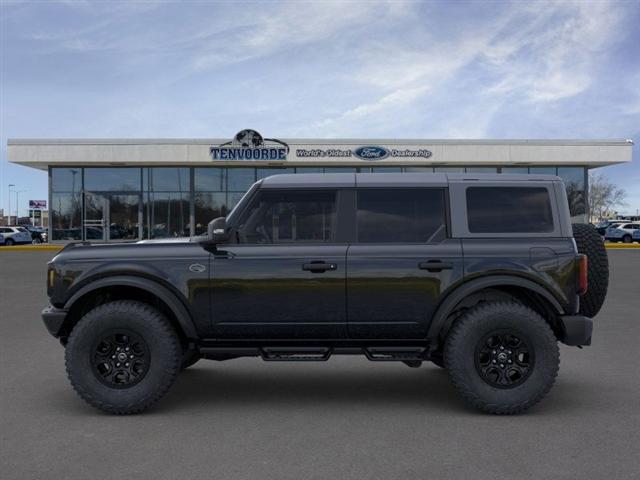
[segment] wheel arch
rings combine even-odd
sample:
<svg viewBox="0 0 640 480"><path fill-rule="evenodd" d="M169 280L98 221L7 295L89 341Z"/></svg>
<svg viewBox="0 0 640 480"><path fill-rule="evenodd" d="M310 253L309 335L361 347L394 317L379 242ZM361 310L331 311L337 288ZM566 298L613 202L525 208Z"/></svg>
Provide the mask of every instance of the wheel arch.
<svg viewBox="0 0 640 480"><path fill-rule="evenodd" d="M65 303L64 307L68 312L64 325L62 338L66 337L80 318L91 308L105 302L105 297L109 301L117 299L126 299L137 300L157 306L168 318L183 340L187 341L198 337L196 329L190 312L181 300L174 293L164 286L147 278L123 275L103 277L87 284L74 293Z"/></svg>
<svg viewBox="0 0 640 480"><path fill-rule="evenodd" d="M458 316L455 315L466 302L480 299L489 292L510 297L524 303L540 313L547 321L556 333L561 333L561 327L556 323L556 318L564 313L564 309L556 297L545 288L531 280L525 278L506 275L497 275L493 276L480 278L463 283L447 295L438 306L430 324L427 335L429 342L440 347L444 338Z"/></svg>

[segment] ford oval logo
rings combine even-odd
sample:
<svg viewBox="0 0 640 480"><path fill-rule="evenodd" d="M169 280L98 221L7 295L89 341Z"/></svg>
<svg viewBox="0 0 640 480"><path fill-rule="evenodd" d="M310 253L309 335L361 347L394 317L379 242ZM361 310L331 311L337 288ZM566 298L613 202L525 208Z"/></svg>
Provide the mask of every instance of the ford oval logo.
<svg viewBox="0 0 640 480"><path fill-rule="evenodd" d="M362 159L369 160L378 160L383 159L389 156L389 152L386 148L378 146L364 146L357 148L354 152L356 156Z"/></svg>

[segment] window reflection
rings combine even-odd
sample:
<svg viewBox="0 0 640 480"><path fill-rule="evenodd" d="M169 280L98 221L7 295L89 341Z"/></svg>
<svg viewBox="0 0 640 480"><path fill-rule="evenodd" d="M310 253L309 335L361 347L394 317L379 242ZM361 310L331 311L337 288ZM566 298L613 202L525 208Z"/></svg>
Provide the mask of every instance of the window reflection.
<svg viewBox="0 0 640 480"><path fill-rule="evenodd" d="M190 188L189 168L145 168L143 172L144 177L143 188L151 192L170 192L174 191L183 192L188 192Z"/></svg>
<svg viewBox="0 0 640 480"><path fill-rule="evenodd" d="M144 205L146 218L144 238L156 238L179 237L189 236L190 225L189 204L189 193L176 192L149 193L147 202Z"/></svg>
<svg viewBox="0 0 640 480"><path fill-rule="evenodd" d="M228 210L226 204L226 194L223 192L196 192L194 200L195 214L195 234L200 235L206 233L208 223L212 220L221 216L225 216Z"/></svg>
<svg viewBox="0 0 640 480"><path fill-rule="evenodd" d="M51 206L50 204L52 240L81 240L81 203L80 194L62 193L53 193L51 196Z"/></svg>
<svg viewBox="0 0 640 480"><path fill-rule="evenodd" d="M53 192L71 192L73 193L81 191L82 187L82 168L51 168L51 187Z"/></svg>
<svg viewBox="0 0 640 480"><path fill-rule="evenodd" d="M141 183L141 168L84 168L84 187L85 191L140 191Z"/></svg>

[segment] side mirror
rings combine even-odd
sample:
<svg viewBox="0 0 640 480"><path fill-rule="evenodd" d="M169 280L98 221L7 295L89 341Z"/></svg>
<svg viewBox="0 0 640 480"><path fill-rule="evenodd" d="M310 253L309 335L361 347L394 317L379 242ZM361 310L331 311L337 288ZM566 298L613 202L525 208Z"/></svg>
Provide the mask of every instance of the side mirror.
<svg viewBox="0 0 640 480"><path fill-rule="evenodd" d="M207 240L212 243L216 244L223 243L227 241L229 236L227 230L226 217L219 217L209 222L208 226L207 235Z"/></svg>

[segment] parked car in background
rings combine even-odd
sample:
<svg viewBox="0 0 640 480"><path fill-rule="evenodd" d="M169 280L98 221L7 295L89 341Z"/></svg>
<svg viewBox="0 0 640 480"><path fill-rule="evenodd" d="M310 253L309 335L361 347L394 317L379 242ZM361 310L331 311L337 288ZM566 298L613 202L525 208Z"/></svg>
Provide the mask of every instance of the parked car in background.
<svg viewBox="0 0 640 480"><path fill-rule="evenodd" d="M0 232L0 245L4 245L4 237Z"/></svg>
<svg viewBox="0 0 640 480"><path fill-rule="evenodd" d="M640 242L640 229L637 229L633 232L632 237L632 241L639 242Z"/></svg>
<svg viewBox="0 0 640 480"><path fill-rule="evenodd" d="M617 226L611 226L607 228L605 235L605 240L617 242L631 243L634 239L632 237L634 233L640 229L640 223L624 223Z"/></svg>
<svg viewBox="0 0 640 480"><path fill-rule="evenodd" d="M616 227L626 222L623 220L605 220L595 225L596 228L600 234L600 235L604 237L606 233L607 228L612 227Z"/></svg>
<svg viewBox="0 0 640 480"><path fill-rule="evenodd" d="M32 242L33 244L37 244L46 243L48 240L48 234L46 228L29 225L22 225L22 228L24 228L30 233Z"/></svg>
<svg viewBox="0 0 640 480"><path fill-rule="evenodd" d="M4 238L4 245L9 246L21 244L29 244L32 242L31 235L25 228L17 226L8 226L4 227L0 227L0 233Z"/></svg>

